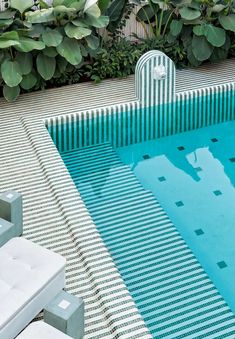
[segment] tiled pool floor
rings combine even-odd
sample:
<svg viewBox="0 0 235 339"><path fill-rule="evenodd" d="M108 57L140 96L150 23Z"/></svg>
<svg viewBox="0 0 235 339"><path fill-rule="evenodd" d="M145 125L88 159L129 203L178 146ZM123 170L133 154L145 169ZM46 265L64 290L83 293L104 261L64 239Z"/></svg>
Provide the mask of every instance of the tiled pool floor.
<svg viewBox="0 0 235 339"><path fill-rule="evenodd" d="M234 292L235 280L235 157L235 121L225 123L156 140L117 149L119 155L124 163L129 165L145 189L152 191L159 201L182 236L229 305L235 314L235 296Z"/></svg>

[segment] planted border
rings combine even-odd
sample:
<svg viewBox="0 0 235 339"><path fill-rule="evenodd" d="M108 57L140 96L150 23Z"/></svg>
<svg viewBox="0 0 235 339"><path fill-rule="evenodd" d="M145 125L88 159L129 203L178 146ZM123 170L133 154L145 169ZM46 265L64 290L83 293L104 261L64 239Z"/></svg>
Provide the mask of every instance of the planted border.
<svg viewBox="0 0 235 339"><path fill-rule="evenodd" d="M29 90L38 86L44 81L60 78L64 72L68 72L81 66L86 58L92 57L97 51L100 43L100 39L96 29L107 26L109 22L109 18L101 13L100 6L104 11L109 3L105 0L65 0L41 1L36 6L34 0L11 0L10 7L4 11L0 12L0 84L3 88L3 95L9 101L15 100L20 93L21 89L25 90Z"/></svg>

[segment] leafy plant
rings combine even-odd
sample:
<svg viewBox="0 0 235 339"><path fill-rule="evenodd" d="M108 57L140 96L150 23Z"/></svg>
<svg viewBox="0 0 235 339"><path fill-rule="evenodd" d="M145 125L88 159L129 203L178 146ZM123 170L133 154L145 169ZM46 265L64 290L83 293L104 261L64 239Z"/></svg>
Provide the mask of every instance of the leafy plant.
<svg viewBox="0 0 235 339"><path fill-rule="evenodd" d="M216 61L227 57L231 44L231 38L234 39L235 25L235 9L233 0L220 1L216 0L207 0L203 1L189 0L153 0L141 1L133 1L141 7L136 15L136 19L141 23L145 30L146 36L158 39L162 39L170 43L178 42L176 43L182 45L187 54L187 57L190 64L196 66L208 59Z"/></svg>
<svg viewBox="0 0 235 339"><path fill-rule="evenodd" d="M25 90L29 90L44 81L50 80L53 78L58 78L69 69L79 67L84 63L84 58L88 58L94 56L99 47L99 37L96 29L104 27L108 24L109 20L107 16L101 15L101 11L97 3L98 0L53 0L50 6L47 2L41 0L35 8L33 0L11 0L11 7L0 13L0 83L3 88L3 94L8 101L15 100L19 94L21 89ZM105 6L106 0L99 0L99 6Z"/></svg>
<svg viewBox="0 0 235 339"><path fill-rule="evenodd" d="M102 50L95 56L92 64L86 65L82 68L83 73L80 77L94 80L95 82L99 82L104 79L109 78L125 77L134 73L136 64L138 60L145 52L156 49L159 50L164 50L170 58L172 58L178 67L185 65L186 59L186 55L176 41L173 45L162 40L152 39L143 39L138 43L134 43L124 38L121 38L116 41L110 40L105 43Z"/></svg>
<svg viewBox="0 0 235 339"><path fill-rule="evenodd" d="M103 47L103 49L97 54L93 63L84 67L86 68L85 73L86 77L97 82L99 82L104 79L107 78L124 77L134 73L135 64L138 60L142 54L142 52L139 45L134 45L129 41L123 38L122 38L115 42L115 43L111 40L107 41Z"/></svg>
<svg viewBox="0 0 235 339"><path fill-rule="evenodd" d="M127 0L112 0L110 5L107 10L106 15L108 15L110 22L108 26L107 25L107 30L115 37L121 34L121 30L125 27L127 19L129 19L129 17L131 13L134 6Z"/></svg>

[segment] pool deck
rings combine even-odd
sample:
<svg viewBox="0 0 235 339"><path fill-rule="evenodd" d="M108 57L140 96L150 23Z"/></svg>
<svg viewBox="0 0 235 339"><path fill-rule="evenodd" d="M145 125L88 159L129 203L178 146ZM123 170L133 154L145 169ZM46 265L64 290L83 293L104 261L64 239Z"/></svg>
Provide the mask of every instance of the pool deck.
<svg viewBox="0 0 235 339"><path fill-rule="evenodd" d="M0 99L0 191L15 189L23 194L24 204L24 236L65 256L67 260L67 291L84 297L86 306L86 338L151 338L149 333L138 311L97 230L59 155L44 126L43 119L104 106L136 100L134 90L134 77L120 80L107 80L98 85L86 83L23 95L14 103L10 104ZM235 81L235 60L229 60L215 66L204 66L197 70L187 70L177 71L176 92L181 92ZM234 338L235 328L235 320L231 312L227 311L227 321L233 322L233 332L230 338ZM221 330L222 337L217 331L217 336L221 338L230 337Z"/></svg>

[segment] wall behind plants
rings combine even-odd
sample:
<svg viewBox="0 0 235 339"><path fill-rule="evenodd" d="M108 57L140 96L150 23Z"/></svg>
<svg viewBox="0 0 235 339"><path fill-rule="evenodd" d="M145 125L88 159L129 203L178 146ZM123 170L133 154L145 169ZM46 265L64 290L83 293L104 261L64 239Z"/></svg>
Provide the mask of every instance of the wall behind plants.
<svg viewBox="0 0 235 339"><path fill-rule="evenodd" d="M29 90L43 87L44 83L53 79L58 79L65 73L69 73L80 68L84 61L93 57L98 49L100 42L100 38L96 29L109 25L109 17L101 14L106 10L108 0L55 0L51 1L17 0L11 0L4 11L3 4L6 0L1 0L0 25L0 84L4 97L9 101L15 100L22 90Z"/></svg>

